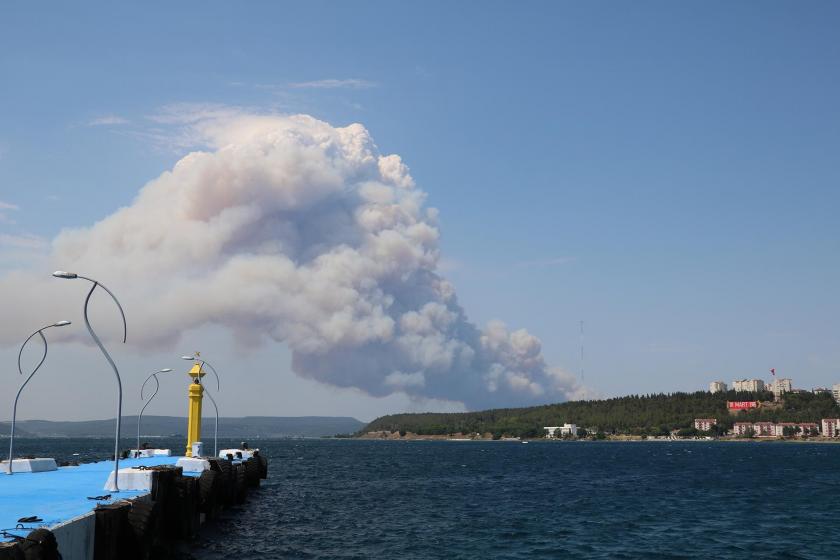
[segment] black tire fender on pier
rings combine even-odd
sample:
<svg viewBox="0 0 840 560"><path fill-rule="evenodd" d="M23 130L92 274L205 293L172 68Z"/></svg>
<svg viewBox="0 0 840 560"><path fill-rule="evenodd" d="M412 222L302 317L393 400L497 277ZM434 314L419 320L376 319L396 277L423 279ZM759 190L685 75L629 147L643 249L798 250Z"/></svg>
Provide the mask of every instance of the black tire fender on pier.
<svg viewBox="0 0 840 560"><path fill-rule="evenodd" d="M268 462L266 458L262 455L255 451L254 457L259 461L260 473L260 479L267 479L268 469Z"/></svg>
<svg viewBox="0 0 840 560"><path fill-rule="evenodd" d="M236 493L236 502L241 504L246 501L248 493L248 484L246 476L246 470L244 464L239 464L234 466Z"/></svg>
<svg viewBox="0 0 840 560"><path fill-rule="evenodd" d="M131 503L131 507L127 515L128 523L132 530L137 541L141 543L151 541L157 536L156 525L158 510L157 503L152 501L136 500Z"/></svg>
<svg viewBox="0 0 840 560"><path fill-rule="evenodd" d="M218 485L218 481L220 476L220 472L211 470L206 470L201 473L199 480L200 510L205 513L211 513L217 503Z"/></svg>
<svg viewBox="0 0 840 560"><path fill-rule="evenodd" d="M5 543L0 543L0 560L25 560L24 554L17 542L11 542Z"/></svg>
<svg viewBox="0 0 840 560"><path fill-rule="evenodd" d="M26 560L59 560L62 558L58 550L57 542L53 533L45 528L38 528L29 533L25 539L19 543L19 547L23 554L22 558Z"/></svg>
<svg viewBox="0 0 840 560"><path fill-rule="evenodd" d="M260 468L258 460L252 457L243 462L245 466L246 478L247 482L250 487L260 487Z"/></svg>

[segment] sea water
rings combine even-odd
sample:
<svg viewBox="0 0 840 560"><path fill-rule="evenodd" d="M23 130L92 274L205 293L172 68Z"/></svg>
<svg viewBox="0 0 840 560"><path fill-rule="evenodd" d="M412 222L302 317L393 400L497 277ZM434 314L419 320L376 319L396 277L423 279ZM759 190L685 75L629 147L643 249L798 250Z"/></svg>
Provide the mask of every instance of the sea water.
<svg viewBox="0 0 840 560"><path fill-rule="evenodd" d="M840 557L840 445L752 442L487 442L317 440L253 440L269 458L269 478L248 503L226 514L223 520L207 527L190 552L197 559L241 557L272 558L836 558ZM46 454L65 460L105 456L112 447L108 440L21 440L16 445L21 453ZM182 440L148 440L180 451Z"/></svg>

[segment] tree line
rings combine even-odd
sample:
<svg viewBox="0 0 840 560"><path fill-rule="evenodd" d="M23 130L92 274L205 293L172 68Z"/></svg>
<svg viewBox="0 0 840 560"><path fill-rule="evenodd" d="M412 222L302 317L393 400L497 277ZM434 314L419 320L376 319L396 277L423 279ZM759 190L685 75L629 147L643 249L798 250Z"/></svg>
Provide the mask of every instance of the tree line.
<svg viewBox="0 0 840 560"><path fill-rule="evenodd" d="M750 393L733 391L714 393L700 391L692 393L681 392L626 396L601 400L586 400L523 408L498 409L461 413L419 413L387 415L376 419L366 426L361 432L382 431L412 432L421 435L445 435L459 433L491 433L496 437L538 437L544 435L543 426L555 426L570 422L593 433L645 435L665 435L673 430L692 429L694 418L717 418L719 426L718 431L729 430L735 421L818 422L823 418L840 418L840 409L830 394L788 393L781 402L742 412L735 416L729 415L727 401L761 401L768 404L774 400L771 392Z"/></svg>

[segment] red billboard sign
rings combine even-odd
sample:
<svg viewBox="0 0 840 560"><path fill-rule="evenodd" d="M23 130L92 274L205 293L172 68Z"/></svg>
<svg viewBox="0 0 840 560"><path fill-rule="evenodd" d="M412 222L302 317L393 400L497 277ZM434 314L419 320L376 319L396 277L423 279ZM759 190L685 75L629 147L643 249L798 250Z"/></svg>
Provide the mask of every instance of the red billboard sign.
<svg viewBox="0 0 840 560"><path fill-rule="evenodd" d="M743 410L755 408L758 408L759 403L756 401L727 401L727 405L729 410Z"/></svg>

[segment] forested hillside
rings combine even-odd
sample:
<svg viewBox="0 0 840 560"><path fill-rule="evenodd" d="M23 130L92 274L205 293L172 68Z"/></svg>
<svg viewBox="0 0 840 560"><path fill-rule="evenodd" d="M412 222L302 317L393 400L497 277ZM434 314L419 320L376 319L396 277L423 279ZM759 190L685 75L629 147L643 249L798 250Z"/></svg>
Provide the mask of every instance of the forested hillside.
<svg viewBox="0 0 840 560"><path fill-rule="evenodd" d="M773 401L772 393L766 392L756 394L730 391L714 394L707 392L637 395L601 400L575 401L535 407L491 410L462 413L430 413L389 415L378 418L366 426L361 432L386 430L411 432L423 435L441 435L459 433L492 433L497 436L536 437L544 434L542 427L573 423L588 430L593 429L607 433L656 434L692 426L694 418L717 418L724 428L729 428L734 421L802 421L819 422L821 418L840 417L840 409L830 395L805 393L787 395L781 404L762 407L754 411L741 413L737 418L728 414L726 401Z"/></svg>

